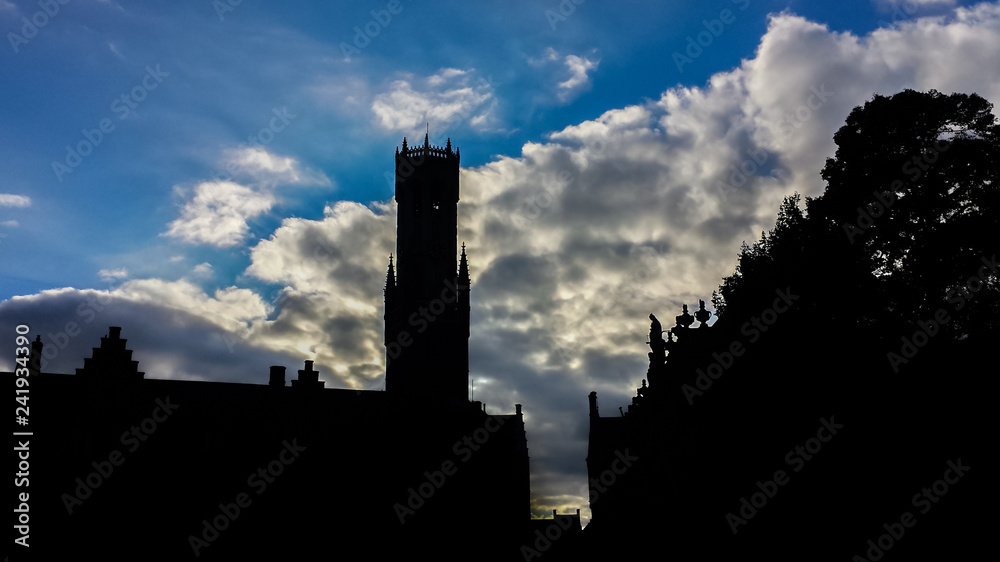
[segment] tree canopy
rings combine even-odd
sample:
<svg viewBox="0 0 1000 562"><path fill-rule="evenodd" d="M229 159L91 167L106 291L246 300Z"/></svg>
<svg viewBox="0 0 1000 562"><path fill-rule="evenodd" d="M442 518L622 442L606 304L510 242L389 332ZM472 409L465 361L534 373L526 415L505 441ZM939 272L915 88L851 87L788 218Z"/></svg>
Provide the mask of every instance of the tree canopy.
<svg viewBox="0 0 1000 562"><path fill-rule="evenodd" d="M813 302L823 321L870 338L888 337L929 318L942 308L950 315L944 331L957 341L996 329L1000 303L995 258L1000 217L1000 168L1000 127L989 102L975 94L905 91L887 97L879 95L852 111L834 137L838 148L834 157L828 159L821 174L828 187L821 196L807 199L803 210L799 194L784 199L774 228L753 244L743 244L736 271L723 282L713 301L720 314L752 309L776 287L792 283L817 297Z"/></svg>

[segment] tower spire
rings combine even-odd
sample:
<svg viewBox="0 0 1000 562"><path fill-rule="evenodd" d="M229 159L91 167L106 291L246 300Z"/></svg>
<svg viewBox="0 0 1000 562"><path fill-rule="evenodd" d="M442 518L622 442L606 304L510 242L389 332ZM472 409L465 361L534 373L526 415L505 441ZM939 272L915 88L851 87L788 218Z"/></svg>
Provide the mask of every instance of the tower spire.
<svg viewBox="0 0 1000 562"><path fill-rule="evenodd" d="M388 266L386 280L385 290L385 294L388 295L395 292L396 284L394 268L393 261L393 255L390 253Z"/></svg>
<svg viewBox="0 0 1000 562"><path fill-rule="evenodd" d="M465 242L462 243L459 271L458 276L458 284L467 287L471 285L469 274Z"/></svg>

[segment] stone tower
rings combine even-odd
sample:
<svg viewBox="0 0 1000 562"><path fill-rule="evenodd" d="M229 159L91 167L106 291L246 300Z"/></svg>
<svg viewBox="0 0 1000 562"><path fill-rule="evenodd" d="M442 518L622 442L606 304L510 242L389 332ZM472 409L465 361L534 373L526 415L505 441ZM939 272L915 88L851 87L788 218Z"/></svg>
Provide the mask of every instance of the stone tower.
<svg viewBox="0 0 1000 562"><path fill-rule="evenodd" d="M468 341L470 330L469 275L464 243L459 257L457 245L457 206L459 199L459 150L453 150L449 139L445 147L431 146L427 135L422 146L409 147L405 138L395 157L395 198L397 205L396 260L390 255L385 290L386 391L447 404L457 408L468 403Z"/></svg>

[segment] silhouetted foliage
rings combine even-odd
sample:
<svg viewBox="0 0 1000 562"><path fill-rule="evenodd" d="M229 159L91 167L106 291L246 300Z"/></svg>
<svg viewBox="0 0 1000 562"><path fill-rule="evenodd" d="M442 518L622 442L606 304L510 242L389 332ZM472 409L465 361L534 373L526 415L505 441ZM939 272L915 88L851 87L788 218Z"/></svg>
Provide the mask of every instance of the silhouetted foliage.
<svg viewBox="0 0 1000 562"><path fill-rule="evenodd" d="M988 467L993 456L992 410L984 371L995 346L999 297L997 278L997 125L989 104L976 95L904 92L891 97L878 96L853 112L835 137L839 149L822 170L828 186L823 195L802 202L798 194L783 199L774 228L740 250L738 267L713 296L719 321L694 327L686 309L669 328L651 317L647 379L626 411L602 417L592 392L588 477L601 502L586 530L586 551L597 559L620 557L623 536L661 538L670 557L682 560L881 560L967 559L986 546L991 477L951 478L969 467ZM605 491L603 478L614 468L614 451L626 451L640 459ZM938 491L949 495L931 509L921 503ZM921 521L903 537L901 516Z"/></svg>
<svg viewBox="0 0 1000 562"><path fill-rule="evenodd" d="M756 243L742 246L736 273L726 278L713 301L720 313L746 303L751 309L757 306L752 295L766 294L786 279L804 290L824 295L825 312L846 322L840 327L887 333L887 328L908 326L928 317L952 299L958 300L968 281L996 252L1000 195L996 163L1000 156L1000 126L992 113L992 105L978 95L927 93L906 90L890 97L878 96L854 109L834 137L838 147L835 157L828 159L822 173L828 187L822 196L807 199L804 212L798 194L783 200L775 227ZM975 306L961 306L945 329L956 339L986 328L995 328L998 307L996 275L990 276L974 297Z"/></svg>

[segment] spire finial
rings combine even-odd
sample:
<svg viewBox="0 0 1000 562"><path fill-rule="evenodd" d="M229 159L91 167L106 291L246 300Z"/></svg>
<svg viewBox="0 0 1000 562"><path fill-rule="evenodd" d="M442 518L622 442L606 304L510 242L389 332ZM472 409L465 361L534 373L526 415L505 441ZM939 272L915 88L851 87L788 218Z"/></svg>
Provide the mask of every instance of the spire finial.
<svg viewBox="0 0 1000 562"><path fill-rule="evenodd" d="M396 281L394 268L393 261L393 256L391 252L390 254L389 261L387 270L385 290L385 294L388 295L394 292L396 285Z"/></svg>
<svg viewBox="0 0 1000 562"><path fill-rule="evenodd" d="M466 246L463 240L462 245L458 278L460 284L467 288L471 283L469 272L466 250Z"/></svg>
<svg viewBox="0 0 1000 562"><path fill-rule="evenodd" d="M425 148L429 148L429 122L425 125L427 125L427 131L425 134L425 142L424 146Z"/></svg>

